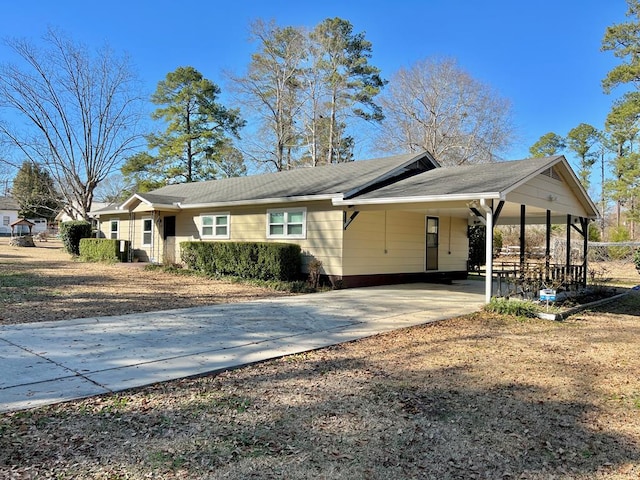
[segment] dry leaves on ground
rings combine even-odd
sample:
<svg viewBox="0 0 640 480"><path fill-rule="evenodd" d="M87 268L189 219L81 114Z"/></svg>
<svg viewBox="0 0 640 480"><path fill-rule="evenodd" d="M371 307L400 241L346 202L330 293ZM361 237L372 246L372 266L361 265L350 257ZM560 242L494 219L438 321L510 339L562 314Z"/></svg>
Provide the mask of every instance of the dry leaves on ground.
<svg viewBox="0 0 640 480"><path fill-rule="evenodd" d="M143 263L106 264L72 261L70 255L63 251L60 241L38 242L36 248L10 247L7 238L0 238L0 266L3 270L0 280L1 291L0 296L0 324L20 323L114 315L199 306L221 303L236 302L283 295L270 289L240 284L233 284L202 277L168 275L161 271L146 270Z"/></svg>
<svg viewBox="0 0 640 480"><path fill-rule="evenodd" d="M636 293L594 312L584 312L564 322L511 318L482 313L380 335L342 345L278 359L219 374L169 382L125 392L26 411L0 415L0 478L109 479L187 478L192 479L432 479L639 479L640 471L640 294ZM91 302L82 298L103 288L111 292L110 301L118 301L118 290L128 288L114 275L76 283L67 277L88 275L89 266L71 271L61 259L61 309L77 299L80 310ZM159 301L184 287L175 283L158 297ZM145 273L138 270L132 277L129 293ZM34 268L52 277L51 265ZM0 263L7 263L6 251L0 249Z"/></svg>

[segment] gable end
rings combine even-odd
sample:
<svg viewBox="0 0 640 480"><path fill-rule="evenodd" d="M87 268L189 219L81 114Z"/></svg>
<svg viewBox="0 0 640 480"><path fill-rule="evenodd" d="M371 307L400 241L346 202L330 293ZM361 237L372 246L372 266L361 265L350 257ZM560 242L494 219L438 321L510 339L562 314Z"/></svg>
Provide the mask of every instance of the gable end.
<svg viewBox="0 0 640 480"><path fill-rule="evenodd" d="M344 200L359 196L395 183L402 180L409 178L421 173L440 167L439 163L427 152L424 153L401 166L388 172L368 183L350 191L344 193Z"/></svg>

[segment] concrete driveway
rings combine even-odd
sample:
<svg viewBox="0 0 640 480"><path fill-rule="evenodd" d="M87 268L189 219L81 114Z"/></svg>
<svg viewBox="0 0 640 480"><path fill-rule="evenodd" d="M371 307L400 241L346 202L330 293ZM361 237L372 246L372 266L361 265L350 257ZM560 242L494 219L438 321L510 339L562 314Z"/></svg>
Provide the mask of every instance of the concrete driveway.
<svg viewBox="0 0 640 480"><path fill-rule="evenodd" d="M217 371L268 359L302 352L414 325L435 321L477 311L483 303L484 282L467 279L450 285L418 284L350 289L275 299L137 314L7 326L0 327L0 412L19 410L117 391L164 381Z"/></svg>

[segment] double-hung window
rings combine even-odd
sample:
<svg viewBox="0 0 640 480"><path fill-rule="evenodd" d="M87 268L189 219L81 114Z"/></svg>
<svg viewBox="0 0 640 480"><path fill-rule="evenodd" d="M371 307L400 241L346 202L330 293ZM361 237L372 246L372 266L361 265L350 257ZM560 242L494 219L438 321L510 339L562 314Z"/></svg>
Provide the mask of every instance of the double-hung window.
<svg viewBox="0 0 640 480"><path fill-rule="evenodd" d="M267 238L291 238L302 239L306 238L306 208L297 208L295 209L286 209L268 210L267 215Z"/></svg>
<svg viewBox="0 0 640 480"><path fill-rule="evenodd" d="M109 238L112 239L118 239L119 235L119 220L115 219L117 220L111 220L110 223L110 229Z"/></svg>
<svg viewBox="0 0 640 480"><path fill-rule="evenodd" d="M143 238L142 242L143 246L152 246L153 226L153 218L145 218L142 220L143 224Z"/></svg>
<svg viewBox="0 0 640 480"><path fill-rule="evenodd" d="M219 213L217 214L202 214L200 217L201 230L200 235L203 239L230 239L230 213Z"/></svg>

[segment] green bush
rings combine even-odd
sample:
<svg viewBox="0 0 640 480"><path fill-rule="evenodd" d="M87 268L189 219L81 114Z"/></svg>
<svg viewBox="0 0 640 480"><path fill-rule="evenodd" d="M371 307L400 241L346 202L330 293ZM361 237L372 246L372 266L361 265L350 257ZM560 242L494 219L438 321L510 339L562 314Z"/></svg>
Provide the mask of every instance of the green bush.
<svg viewBox="0 0 640 480"><path fill-rule="evenodd" d="M121 240L109 239L84 238L80 240L79 249L80 258L85 261L106 262L126 262L129 248L129 241L122 241L125 242L123 251L121 251Z"/></svg>
<svg viewBox="0 0 640 480"><path fill-rule="evenodd" d="M510 315L520 317L535 317L538 310L538 308L536 304L530 301L512 300L505 298L499 298L493 297L488 304L483 307L487 311L505 315Z"/></svg>
<svg viewBox="0 0 640 480"><path fill-rule="evenodd" d="M228 242L180 242L182 260L189 268L203 272L209 275L229 275L252 279L290 281L299 277L301 272L301 250L299 245L279 243Z"/></svg>
<svg viewBox="0 0 640 480"><path fill-rule="evenodd" d="M640 274L640 249L637 249L634 254L633 260L636 268L639 274Z"/></svg>
<svg viewBox="0 0 640 480"><path fill-rule="evenodd" d="M472 226L468 227L469 249L469 268L472 270L479 270L481 266L485 264L486 254L485 256L486 248L485 236L486 228L483 224L476 226Z"/></svg>
<svg viewBox="0 0 640 480"><path fill-rule="evenodd" d="M61 224L59 232L60 237L67 252L76 256L80 254L80 240L84 238L90 238L92 234L92 228L90 223L85 221L68 221Z"/></svg>
<svg viewBox="0 0 640 480"><path fill-rule="evenodd" d="M608 247L608 254L611 259L616 260L628 259L632 252L632 247L616 246L618 247ZM623 226L613 228L610 234L610 242L627 242L631 240L630 232Z"/></svg>

